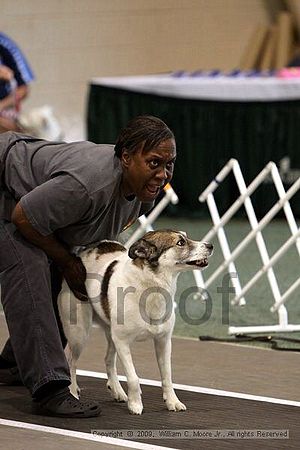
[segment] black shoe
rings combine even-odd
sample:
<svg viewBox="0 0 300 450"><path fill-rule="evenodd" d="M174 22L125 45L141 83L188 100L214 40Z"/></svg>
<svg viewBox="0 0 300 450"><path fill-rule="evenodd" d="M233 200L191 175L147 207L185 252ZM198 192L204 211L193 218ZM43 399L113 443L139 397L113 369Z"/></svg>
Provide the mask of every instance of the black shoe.
<svg viewBox="0 0 300 450"><path fill-rule="evenodd" d="M53 416L71 418L86 418L98 416L101 412L100 404L85 400L85 401L76 399L70 392L68 388L64 389L59 391L55 394L51 396L39 401L35 400L33 404L33 413L38 415Z"/></svg>
<svg viewBox="0 0 300 450"><path fill-rule="evenodd" d="M13 366L15 367L5 368L0 368L0 384L8 385L12 386L23 385L23 383L20 376L19 371L17 366Z"/></svg>

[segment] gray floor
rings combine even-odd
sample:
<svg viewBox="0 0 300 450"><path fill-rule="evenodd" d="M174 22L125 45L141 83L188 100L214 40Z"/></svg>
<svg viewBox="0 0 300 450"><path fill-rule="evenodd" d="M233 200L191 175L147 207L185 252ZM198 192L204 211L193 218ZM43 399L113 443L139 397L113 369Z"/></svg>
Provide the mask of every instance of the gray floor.
<svg viewBox="0 0 300 450"><path fill-rule="evenodd" d="M291 400L300 401L299 382L299 371L300 353L290 353L244 346L199 341L190 339L173 338L173 382L181 384L204 387ZM89 449L100 448L119 448L111 445L90 442L68 437L28 430L22 430L4 426L1 429L1 437L0 448L25 450L34 448L45 449L56 446L61 449L72 450L84 448ZM105 337L100 329L94 328L88 345L80 359L79 368L94 371L105 372L103 359L105 352ZM151 342L136 343L133 353L135 364L140 377L159 381L159 375ZM7 336L7 332L3 315L0 319L0 342L4 343ZM277 441L281 448L297 448L288 445L288 441ZM165 441L164 446L172 447L172 441ZM60 427L64 429L64 421L61 421ZM201 407L199 403L199 414L201 414ZM151 429L151 423L146 427Z"/></svg>

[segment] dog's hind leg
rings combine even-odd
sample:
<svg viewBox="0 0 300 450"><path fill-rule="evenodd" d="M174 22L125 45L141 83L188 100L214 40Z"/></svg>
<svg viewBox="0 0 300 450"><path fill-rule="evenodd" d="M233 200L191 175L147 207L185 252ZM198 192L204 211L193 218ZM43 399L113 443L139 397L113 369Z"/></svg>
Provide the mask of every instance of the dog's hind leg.
<svg viewBox="0 0 300 450"><path fill-rule="evenodd" d="M141 391L138 377L135 370L132 359L130 348L128 342L125 342L119 339L115 336L113 336L113 341L119 357L123 366L127 378L128 390L128 408L131 413L139 415L142 414L143 408L141 397Z"/></svg>
<svg viewBox="0 0 300 450"><path fill-rule="evenodd" d="M68 344L65 351L69 365L71 377L70 391L75 397L79 398L80 393L80 389L78 386L76 378L76 370L77 362L88 338L92 323L92 318L93 312L91 304L87 302L84 303L76 299L72 293L63 291L59 299L59 307L60 315Z"/></svg>
<svg viewBox="0 0 300 450"><path fill-rule="evenodd" d="M110 329L106 326L105 331L108 345L106 354L105 359L106 368L108 377L107 386L112 396L116 401L121 402L127 402L128 398L120 383L118 379L117 372L116 362L117 356L116 349L111 337Z"/></svg>
<svg viewBox="0 0 300 450"><path fill-rule="evenodd" d="M156 355L162 380L163 398L169 411L181 411L186 410L186 406L178 399L173 388L171 376L171 335L166 336L154 339Z"/></svg>
<svg viewBox="0 0 300 450"><path fill-rule="evenodd" d="M74 397L79 398L80 394L80 389L77 383L76 371L78 356L75 354L78 353L75 348L71 343L71 347L68 343L65 349L65 354L69 365L71 378L71 384L69 387L70 391Z"/></svg>

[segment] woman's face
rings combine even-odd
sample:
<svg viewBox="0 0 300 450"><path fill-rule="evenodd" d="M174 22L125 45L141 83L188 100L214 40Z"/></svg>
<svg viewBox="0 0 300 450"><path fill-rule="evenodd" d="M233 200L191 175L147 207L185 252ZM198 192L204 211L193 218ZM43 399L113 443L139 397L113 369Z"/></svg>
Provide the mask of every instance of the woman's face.
<svg viewBox="0 0 300 450"><path fill-rule="evenodd" d="M143 150L143 143L135 152L131 153L124 150L121 158L123 170L123 191L125 196L135 195L141 202L153 202L161 190L171 179L173 175L174 164L176 157L176 146L174 138L163 141L156 147L148 151Z"/></svg>

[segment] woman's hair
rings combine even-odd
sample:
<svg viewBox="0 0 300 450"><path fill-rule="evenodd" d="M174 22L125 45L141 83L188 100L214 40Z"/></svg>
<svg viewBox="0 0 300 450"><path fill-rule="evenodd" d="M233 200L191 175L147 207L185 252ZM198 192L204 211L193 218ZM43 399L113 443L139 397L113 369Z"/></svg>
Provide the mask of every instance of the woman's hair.
<svg viewBox="0 0 300 450"><path fill-rule="evenodd" d="M143 115L135 118L130 121L125 128L122 129L115 145L115 155L120 158L124 149L132 153L143 143L143 150L148 151L159 145L162 142L169 139L175 139L173 133L161 119L153 116Z"/></svg>

